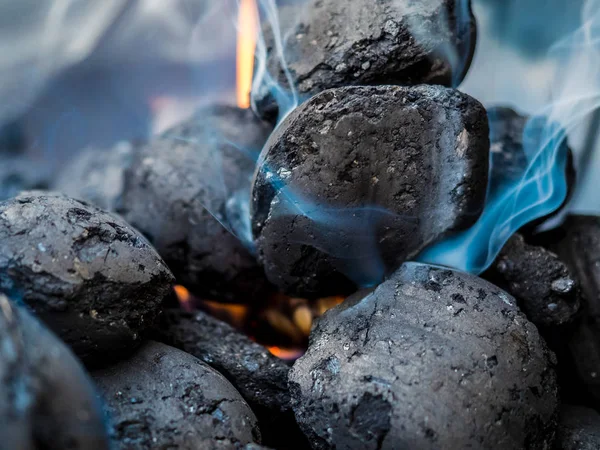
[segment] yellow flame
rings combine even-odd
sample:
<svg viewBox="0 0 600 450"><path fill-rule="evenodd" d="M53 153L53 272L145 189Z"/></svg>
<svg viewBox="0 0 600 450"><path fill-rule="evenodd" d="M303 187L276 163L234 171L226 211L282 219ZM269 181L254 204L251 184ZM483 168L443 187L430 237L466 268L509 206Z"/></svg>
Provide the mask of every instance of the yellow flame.
<svg viewBox="0 0 600 450"><path fill-rule="evenodd" d="M256 48L256 39L258 28L258 14L256 0L240 0L239 14L238 19L237 52L237 105L241 108L249 108L250 104L250 95L254 66L254 56Z"/></svg>

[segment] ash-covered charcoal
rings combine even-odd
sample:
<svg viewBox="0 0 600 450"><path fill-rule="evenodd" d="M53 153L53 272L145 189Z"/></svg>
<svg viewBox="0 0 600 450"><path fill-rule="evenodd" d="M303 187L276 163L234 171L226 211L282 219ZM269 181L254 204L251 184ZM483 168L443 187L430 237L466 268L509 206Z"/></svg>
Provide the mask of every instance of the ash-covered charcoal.
<svg viewBox="0 0 600 450"><path fill-rule="evenodd" d="M21 191L35 189L46 189L49 185L51 181L51 172L47 163L23 155L3 154L0 153L0 201L6 200L18 195Z"/></svg>
<svg viewBox="0 0 600 450"><path fill-rule="evenodd" d="M92 374L105 400L111 441L115 449L140 450L173 448L187 450L203 449L212 450L242 449L247 444L261 441L256 418L248 405L232 385L220 374L197 358L174 348L155 342L147 342L129 359Z"/></svg>
<svg viewBox="0 0 600 450"><path fill-rule="evenodd" d="M24 302L88 364L102 364L130 352L140 341L142 333L151 325L160 311L161 302L169 294L174 280L172 274L146 239L120 218L84 203L56 193L25 192L14 199L0 203L0 290L18 293Z"/></svg>
<svg viewBox="0 0 600 450"><path fill-rule="evenodd" d="M158 335L160 339L189 353L212 366L227 378L239 391L248 402L258 417L264 444L274 447L294 449L309 448L297 425L290 404L290 397L287 385L289 366L281 360L271 355L263 346L256 343L227 324L200 311L189 313L176 309L164 311Z"/></svg>
<svg viewBox="0 0 600 450"><path fill-rule="evenodd" d="M582 294L582 302L580 316L570 329L561 334L561 342L565 344L568 358L561 366L561 372L568 370L573 378L570 383L572 387L582 389L582 393L573 395L580 395L583 401L592 403L596 406L600 406L600 266L600 217L588 216L569 216L561 228L550 236L553 242L549 243L552 249L557 252L580 282Z"/></svg>
<svg viewBox="0 0 600 450"><path fill-rule="evenodd" d="M427 84L458 85L469 68L476 41L476 26L469 0L460 3L453 0L434 0L423 2L404 0L357 1L321 0L310 0L279 8L285 68L275 43L277 35L268 21L263 28L267 55L266 68L283 89L296 88L301 98L307 98L327 89L355 85L407 84ZM261 115L269 115L277 108L266 85L252 94Z"/></svg>
<svg viewBox="0 0 600 450"><path fill-rule="evenodd" d="M543 118L531 118L521 115L508 107L492 107L487 110L489 119L490 133L490 150L492 162L491 167L490 182L491 186L518 182L523 176L529 164L528 151L529 147L537 152L540 147L541 132L547 124ZM562 207L568 202L574 190L576 178L572 152L565 139L559 149L559 158L566 158L565 172L568 192ZM548 217L537 220L525 227L529 230L533 229Z"/></svg>
<svg viewBox="0 0 600 450"><path fill-rule="evenodd" d="M114 211L118 209L123 191L125 170L130 166L135 148L134 144L127 142L122 142L109 149L91 148L86 149L77 155L74 160L63 169L53 184L53 189L74 198L86 201L108 211Z"/></svg>
<svg viewBox="0 0 600 450"><path fill-rule="evenodd" d="M372 284L423 249L452 231L464 229L476 221L483 207L487 183L489 139L486 113L480 103L465 94L444 87L423 85L415 87L383 86L333 89L319 94L293 111L272 134L263 151L253 185L251 210L254 235L259 257L270 281L286 291L301 295L340 295L349 284L346 274L361 283Z"/></svg>
<svg viewBox="0 0 600 450"><path fill-rule="evenodd" d="M486 279L506 290L517 299L521 308L532 322L542 327L561 325L570 321L579 310L580 302L579 283L564 262L554 253L542 247L527 244L523 236L517 233L507 242L490 268L484 275Z"/></svg>
<svg viewBox="0 0 600 450"><path fill-rule="evenodd" d="M406 263L370 295L354 298L325 313L314 328L307 353L294 364L289 376L292 403L297 419L316 449L374 449L387 448L432 449L478 448L493 449L548 449L554 440L558 402L554 357L535 328L518 309L512 297L484 280L471 275L419 263Z"/></svg>
<svg viewBox="0 0 600 450"><path fill-rule="evenodd" d="M600 449L600 414L593 409L580 406L563 405L561 409L555 450L596 450Z"/></svg>
<svg viewBox="0 0 600 450"><path fill-rule="evenodd" d="M109 445L101 410L93 385L81 365L64 344L37 321L22 307L18 307L0 293L0 449L93 450L108 450Z"/></svg>
<svg viewBox="0 0 600 450"><path fill-rule="evenodd" d="M193 119L167 132L164 136L140 148L126 174L122 213L128 221L147 236L175 274L179 282L196 294L204 297L239 302L251 301L264 293L268 285L263 272L253 256L240 239L250 241L248 204L251 180L257 156L271 130L270 126L256 118L250 110L243 110L232 107L215 107L200 111Z"/></svg>

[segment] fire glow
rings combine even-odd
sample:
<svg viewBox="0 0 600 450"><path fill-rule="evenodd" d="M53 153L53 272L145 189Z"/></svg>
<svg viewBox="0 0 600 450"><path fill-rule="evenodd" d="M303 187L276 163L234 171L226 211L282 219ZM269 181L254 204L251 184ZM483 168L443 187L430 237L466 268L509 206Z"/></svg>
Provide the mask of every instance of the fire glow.
<svg viewBox="0 0 600 450"><path fill-rule="evenodd" d="M303 354L314 321L328 310L342 303L345 298L341 296L325 297L312 301L300 298L290 297L280 294L274 294L257 305L250 305L243 303L224 303L212 300L202 299L195 296L184 286L176 285L174 291L182 309L189 312L196 310L201 310L243 332L253 340L262 344L276 357L287 360L295 360Z"/></svg>
<svg viewBox="0 0 600 450"><path fill-rule="evenodd" d="M240 0L238 20L237 49L237 106L241 108L250 108L250 94L252 83L254 68L254 58L256 46L256 38L258 31L258 15L257 6L254 0Z"/></svg>

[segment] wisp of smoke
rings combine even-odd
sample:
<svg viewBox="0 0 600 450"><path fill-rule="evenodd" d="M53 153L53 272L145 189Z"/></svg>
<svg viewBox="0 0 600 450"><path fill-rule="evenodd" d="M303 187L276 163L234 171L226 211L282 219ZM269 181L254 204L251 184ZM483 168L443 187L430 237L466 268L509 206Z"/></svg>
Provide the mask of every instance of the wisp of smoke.
<svg viewBox="0 0 600 450"><path fill-rule="evenodd" d="M550 56L558 61L549 104L530 119L524 131L523 139L528 165L520 177L512 181L492 177L486 206L478 222L470 229L429 248L419 257L421 261L444 265L479 274L489 266L510 236L524 225L555 211L563 202L567 193L565 175L566 153L565 140L570 133L585 121L592 112L600 106L600 0L588 0L582 8L582 26L575 32L557 42L550 50Z"/></svg>

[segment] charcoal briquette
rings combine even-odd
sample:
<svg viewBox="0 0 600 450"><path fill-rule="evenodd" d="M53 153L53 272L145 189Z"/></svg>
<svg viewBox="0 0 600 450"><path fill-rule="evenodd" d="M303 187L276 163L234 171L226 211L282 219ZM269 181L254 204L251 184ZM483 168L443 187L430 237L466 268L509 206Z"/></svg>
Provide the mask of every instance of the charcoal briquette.
<svg viewBox="0 0 600 450"><path fill-rule="evenodd" d="M119 217L58 193L29 191L13 199L0 203L0 291L15 293L30 308L89 365L103 364L131 351L141 340L142 335L159 313L162 301L171 293L173 276L160 257L143 236Z"/></svg>
<svg viewBox="0 0 600 450"><path fill-rule="evenodd" d="M263 27L266 50L266 67L280 87L289 90L293 87L302 100L327 89L355 85L375 85L388 84L411 85L425 83L431 84L458 85L469 68L476 41L476 25L469 1L439 0L416 2L405 0L382 0L375 2L357 1L347 2L335 0L308 0L279 8L280 37L283 43L284 66L276 43L277 31L268 20ZM268 116L277 107L270 92L265 89L252 93L260 113Z"/></svg>
<svg viewBox="0 0 600 450"><path fill-rule="evenodd" d="M287 385L289 367L286 363L270 354L264 346L254 342L227 324L200 311L189 313L181 310L171 309L164 312L157 334L164 341L191 354L210 365L226 377L249 403L258 418L262 432L263 442L276 448L298 449L307 447L304 437L298 428L290 404L290 396Z"/></svg>
<svg viewBox="0 0 600 450"><path fill-rule="evenodd" d="M114 449L138 450L175 448L185 450L205 449L210 450L243 449L245 445L261 441L256 418L248 405L232 385L220 374L206 364L187 353L160 343L148 341L132 357L113 366L91 373L105 401L106 415L108 419L110 439Z"/></svg>
<svg viewBox="0 0 600 450"><path fill-rule="evenodd" d="M468 274L418 263L405 263L395 274L365 297L358 296L325 313L313 329L307 354L296 361L289 375L292 403L298 421L315 449L457 449L461 448L506 449L524 448L541 450L551 448L555 433L558 404L555 359L536 329L517 308L514 298L490 283Z"/></svg>
<svg viewBox="0 0 600 450"><path fill-rule="evenodd" d="M369 87L349 87L325 91L294 110L276 129L263 149L253 184L251 208L253 231L259 258L270 281L285 291L300 295L314 296L345 293L353 283L371 285L431 244L452 232L467 228L476 221L483 207L487 185L489 138L486 112L480 103L463 93L443 86L422 86L412 87L387 86Z"/></svg>
<svg viewBox="0 0 600 450"><path fill-rule="evenodd" d="M238 302L252 302L270 288L261 269L252 253L248 216L250 184L257 156L271 131L271 126L256 118L251 111L230 107L212 107L200 111L191 119L140 148L125 175L125 184L120 213L149 239L174 273L178 281L196 294L207 298Z"/></svg>
<svg viewBox="0 0 600 450"><path fill-rule="evenodd" d="M564 262L554 253L541 246L527 244L522 235L518 233L509 239L492 265L484 274L485 278L504 289L516 298L520 307L534 324L543 327L562 325L570 322L579 310L581 297L578 280Z"/></svg>

